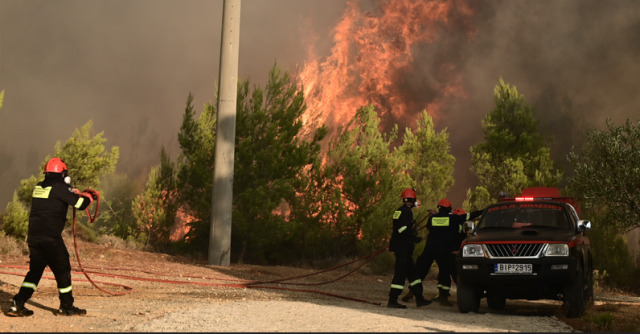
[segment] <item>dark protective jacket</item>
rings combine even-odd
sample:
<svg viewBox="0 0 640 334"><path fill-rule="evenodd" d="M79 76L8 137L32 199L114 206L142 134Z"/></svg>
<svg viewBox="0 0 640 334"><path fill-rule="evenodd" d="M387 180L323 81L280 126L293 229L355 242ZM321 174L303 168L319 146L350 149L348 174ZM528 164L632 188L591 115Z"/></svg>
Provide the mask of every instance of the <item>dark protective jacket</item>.
<svg viewBox="0 0 640 334"><path fill-rule="evenodd" d="M441 208L438 213L429 217L426 227L429 231L427 238L427 242L425 247L434 247L448 251L453 251L459 249L464 222L475 218L479 216L483 213L483 210L476 211L463 215L452 214L448 208Z"/></svg>
<svg viewBox="0 0 640 334"><path fill-rule="evenodd" d="M37 184L32 193L32 205L29 218L29 223L28 236L27 240L29 245L36 245L42 242L48 242L62 239L61 234L65 226L68 207L70 205L79 210L83 210L91 204L91 200L88 197L74 193L72 187L65 183L61 177L45 177L45 179Z"/></svg>
<svg viewBox="0 0 640 334"><path fill-rule="evenodd" d="M404 204L396 210L393 215L393 229L390 241L389 250L393 252L412 250L414 246L414 242L416 237L415 223L412 210L411 208Z"/></svg>

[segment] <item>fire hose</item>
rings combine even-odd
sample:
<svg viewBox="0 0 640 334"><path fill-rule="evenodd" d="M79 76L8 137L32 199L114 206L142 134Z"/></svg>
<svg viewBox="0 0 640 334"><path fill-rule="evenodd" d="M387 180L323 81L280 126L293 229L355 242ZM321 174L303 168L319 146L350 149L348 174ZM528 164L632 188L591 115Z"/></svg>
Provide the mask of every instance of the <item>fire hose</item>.
<svg viewBox="0 0 640 334"><path fill-rule="evenodd" d="M132 292L134 290L131 288L121 292L116 292L107 290L97 285L95 281L94 282L83 266L80 258L79 251L77 244L76 221L76 208L74 208L73 213L73 234L74 246L76 257L79 267L81 271L90 283L99 290L108 294L115 295L124 295ZM100 202L100 195L98 191L90 190L90 194L94 197L93 200L97 202L95 210L93 216L91 215L88 206L85 210L87 214L90 223L93 223L97 218L99 212Z"/></svg>
<svg viewBox="0 0 640 334"><path fill-rule="evenodd" d="M386 246L355 260L323 270L307 274L291 277L266 281L246 280L235 280L240 283L185 282L181 280L173 280L141 277L125 275L108 274L94 271L88 271L82 263L79 254L79 249L77 244L76 221L76 210L74 207L73 216L73 231L74 247L79 269L93 286L104 293L117 296L131 293L134 289L125 285L107 282L94 281L89 275L89 273L99 276L103 276L133 280L146 281L171 284L183 284L240 288L251 288L268 289L312 293L348 300L381 306L380 302L373 302L361 299L317 290L288 288L286 287L266 285L276 283L283 285L298 285L302 286L321 285L335 282L346 277L359 269L388 248ZM360 261L364 261L352 270L336 278L324 282L306 283L292 283L288 281L307 277L335 270L352 264ZM98 192L91 190L91 193L97 202L93 216L87 207L85 210L91 224L97 219L99 211L100 203L100 196ZM107 290L97 285L97 283L122 287L126 291L116 292ZM141 271L137 269L123 268L111 268L114 270L131 270L154 275L167 275ZM197 276L181 275L179 277L213 279L220 279L218 278ZM431 215L429 214L414 225L418 226L423 221ZM0 267L6 267L19 268L17 266L0 265ZM0 273L11 274L15 273L3 272ZM422 230L423 226L416 230ZM230 282L231 279L224 279Z"/></svg>
<svg viewBox="0 0 640 334"><path fill-rule="evenodd" d="M372 302L360 299L316 290L300 289L296 289L274 286L264 285L269 284L277 283L285 285L320 285L335 282L351 274L363 266L387 248L385 247L370 254L350 262L324 270L313 273L292 277L267 281L246 281L243 283L220 283L198 282L186 282L178 280L155 279L131 276L117 275L111 275L93 272L94 275L117 277L130 279L173 284L190 284L212 286L219 286L243 288L256 288L282 290L313 293L325 295L343 299L373 304L379 306L379 302ZM365 260L354 269L343 275L334 279L325 282L307 283L287 283L286 281L302 278L338 269L362 260ZM74 207L73 216L73 230L74 246L76 257L80 270L91 284L99 290L108 294L115 295L124 295L133 292L133 288L123 286L127 291L117 292L107 290L97 285L83 265L79 253L79 249L77 243L77 236L76 227L77 223L76 210ZM85 210L90 222L93 223L97 218L99 212L100 196L97 191L90 191L97 203L93 216L87 207Z"/></svg>

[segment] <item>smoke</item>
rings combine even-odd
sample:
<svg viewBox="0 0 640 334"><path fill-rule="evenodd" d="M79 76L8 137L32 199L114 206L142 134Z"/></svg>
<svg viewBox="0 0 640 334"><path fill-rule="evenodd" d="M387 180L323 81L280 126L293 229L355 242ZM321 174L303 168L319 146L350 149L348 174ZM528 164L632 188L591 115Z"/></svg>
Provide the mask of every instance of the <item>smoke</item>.
<svg viewBox="0 0 640 334"><path fill-rule="evenodd" d="M178 152L177 137L188 94L193 92L195 109L202 110L203 104L214 101L218 75L222 1L200 0L100 0L96 1L62 0L53 2L32 0L1 0L0 8L0 90L5 89L4 107L0 110L0 176L3 180L0 190L0 212L22 179L40 173L38 169L45 156L53 153L55 142L68 140L74 130L90 120L94 121L94 134L104 131L107 147L120 146L120 157L116 171L130 174L133 179L146 174L151 166L159 163L159 153L163 145L174 158ZM262 85L275 62L281 68L293 70L304 54L305 31L329 31L342 11L345 3L336 3L329 6L316 0L286 1L280 0L258 1L245 0L242 4L240 59L239 77Z"/></svg>
<svg viewBox="0 0 640 334"><path fill-rule="evenodd" d="M4 107L0 110L0 178L0 205L9 201L20 179L36 174L44 156L52 153L56 141L67 141L74 129L93 119L95 133L104 131L108 146L120 146L121 155L117 170L138 178L159 162L159 151L163 145L174 158L178 154L177 136L188 93L193 92L196 109L213 100L218 73L222 1L198 0L111 0L79 1L1 0L0 5L0 90L5 89ZM618 123L629 117L637 119L640 97L636 78L640 77L640 2L629 0L503 1L453 1L448 19L428 28L437 34L409 45L412 56L393 78L390 100L407 106L405 111L383 115L384 121L409 125L423 109L437 106L436 128L448 130L456 163L456 183L449 197L458 206L474 180L469 176L470 146L483 139L481 120L493 107L492 92L500 77L516 87L536 109L544 131L555 138L551 153L560 162L588 127L602 127L607 116ZM355 5L365 18L382 17L391 0L268 0L243 0L242 7L239 77L262 85L270 68L275 64L286 70L302 72L314 59L320 65L334 54L336 28ZM446 87L456 88L455 93L447 92ZM375 101L385 101L380 95Z"/></svg>
<svg viewBox="0 0 640 334"><path fill-rule="evenodd" d="M467 146L483 136L478 121L493 107L492 90L500 77L510 84L517 86L518 90L535 109L543 132L552 138L552 156L565 171L565 176L572 174L565 156L572 148L581 144L586 128L603 128L607 117L619 123L630 117L637 120L640 116L640 96L634 93L639 88L636 78L640 73L640 64L636 61L640 53L640 2L620 0L603 2L602 1L511 1L489 2L490 7L479 6L475 26L479 27L475 37L465 48L464 52L469 58L463 65L464 80L470 95L463 108L452 108L450 126L452 139L463 133L471 135L470 142L452 140L454 151L468 150ZM457 172L466 172L469 164L459 158ZM457 120L464 120L464 126L456 128ZM455 178L458 186L461 179Z"/></svg>

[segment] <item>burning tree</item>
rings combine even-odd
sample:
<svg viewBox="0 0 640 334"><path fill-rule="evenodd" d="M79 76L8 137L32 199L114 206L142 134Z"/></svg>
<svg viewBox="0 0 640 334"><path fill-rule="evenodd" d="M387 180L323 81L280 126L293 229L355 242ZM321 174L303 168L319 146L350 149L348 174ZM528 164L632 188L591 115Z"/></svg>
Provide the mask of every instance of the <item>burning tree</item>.
<svg viewBox="0 0 640 334"><path fill-rule="evenodd" d="M285 222L285 215L278 210L284 203L288 203L296 196L293 184L303 168L313 162L320 150L318 142L326 132L322 130L309 141L302 140L299 135L302 125L301 116L305 109L304 96L287 73L274 66L270 72L265 89L258 87L250 88L250 81L241 81L238 85L233 205L232 234L232 256L239 261L265 262L277 258L294 225ZM180 203L193 220L189 225L188 244L194 249L206 249L209 241L209 229L213 173L215 166L214 156L216 107L210 104L205 105L203 113L197 118L189 97L178 139L182 152L178 158L177 171L177 186Z"/></svg>
<svg viewBox="0 0 640 334"><path fill-rule="evenodd" d="M361 8L361 1L348 1L342 18L333 31L334 44L328 57L321 61L312 48L309 52L309 59L299 75L299 80L303 83L306 100L309 107L305 112L304 121L313 125L326 124L329 128L331 137L335 136L338 128L350 121L361 106L374 105L386 130L390 130L394 124L414 127L416 115L426 108L436 118L445 102L466 97L457 63L463 55L450 50L449 40L456 34L455 39L463 40L474 35L468 23L473 11L469 2L450 1L385 0L376 2L375 8L368 10Z"/></svg>
<svg viewBox="0 0 640 334"><path fill-rule="evenodd" d="M338 137L333 139L328 149L327 160L327 168L331 171L329 176L336 180L337 190L341 196L343 213L338 215L341 219L332 223L341 234L342 248L344 252L349 252L362 248L368 251L373 246L381 246L388 234L389 218L398 201L398 193L410 182L407 176L401 172L398 158L390 152L390 146L397 136L397 127L388 133L381 133L379 129L380 120L372 105L359 109L353 119L345 126L340 128Z"/></svg>
<svg viewBox="0 0 640 334"><path fill-rule="evenodd" d="M170 234L175 222L178 206L175 172L175 166L170 160L164 149L161 149L161 164L151 169L147 183L143 192L137 196L132 202L132 211L136 221L135 230L130 231L131 235L151 246L153 249L162 251L166 250L170 240Z"/></svg>

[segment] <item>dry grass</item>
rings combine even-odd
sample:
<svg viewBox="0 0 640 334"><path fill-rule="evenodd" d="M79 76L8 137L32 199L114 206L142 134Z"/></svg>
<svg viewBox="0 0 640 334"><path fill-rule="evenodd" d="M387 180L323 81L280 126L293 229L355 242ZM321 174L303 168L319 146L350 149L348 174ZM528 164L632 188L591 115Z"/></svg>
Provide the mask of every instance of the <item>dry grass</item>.
<svg viewBox="0 0 640 334"><path fill-rule="evenodd" d="M0 255L11 257L15 257L24 255L28 253L28 246L26 241L17 240L14 237L5 235L4 232L0 231Z"/></svg>

